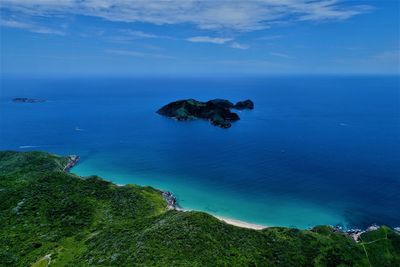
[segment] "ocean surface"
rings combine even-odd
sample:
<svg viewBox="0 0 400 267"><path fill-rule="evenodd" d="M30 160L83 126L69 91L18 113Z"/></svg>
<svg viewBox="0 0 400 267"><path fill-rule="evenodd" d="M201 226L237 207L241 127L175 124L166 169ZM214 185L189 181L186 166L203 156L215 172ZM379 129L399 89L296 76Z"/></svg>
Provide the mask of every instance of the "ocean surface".
<svg viewBox="0 0 400 267"><path fill-rule="evenodd" d="M400 227L400 78L395 76L325 76L282 76L278 77L164 78L118 78L114 77L46 78L22 78L2 77L0 83L0 148L20 151L41 150L64 155L77 153L82 160L71 172L85 176L96 174L119 184L131 183L151 186L173 192L183 208L205 211L217 215L269 226L291 226L306 228L320 224L341 225L347 227L364 227L374 223ZM205 121L178 122L155 113L158 108L172 101L186 98L195 98L201 100L223 98L235 101L251 98L255 103L255 110L239 112L241 119L229 129L220 129ZM12 103L13 97L47 98L46 103Z"/></svg>

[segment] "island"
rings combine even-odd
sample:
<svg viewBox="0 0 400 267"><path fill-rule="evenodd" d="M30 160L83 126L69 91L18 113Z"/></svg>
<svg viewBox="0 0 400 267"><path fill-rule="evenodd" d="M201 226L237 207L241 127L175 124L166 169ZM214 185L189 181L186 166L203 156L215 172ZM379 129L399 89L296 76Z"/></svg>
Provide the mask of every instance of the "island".
<svg viewBox="0 0 400 267"><path fill-rule="evenodd" d="M71 166L75 165L79 157L74 155L65 157L43 152L28 152L0 151L0 266L190 266L377 266L400 266L400 240L399 229L382 226L374 226L362 231L357 229L351 232L330 226L318 226L308 229L301 229L281 227L269 227L260 230L248 229L228 224L209 214L203 212L182 210L177 207L177 201L171 192L163 191L148 186L128 185L116 185L97 176L81 177L70 172Z"/></svg>
<svg viewBox="0 0 400 267"><path fill-rule="evenodd" d="M12 101L16 103L39 103L46 102L46 100L42 99L29 98L21 97L23 98L19 97L17 98L13 98Z"/></svg>
<svg viewBox="0 0 400 267"><path fill-rule="evenodd" d="M172 102L164 106L157 111L158 114L181 121L199 119L206 119L210 121L212 125L224 128L229 128L232 126L232 122L239 120L240 118L237 113L232 112L231 109L243 110L246 109L254 109L254 103L250 100L240 101L235 104L225 99L216 99L205 102L198 101L194 99L188 99L184 100L180 100Z"/></svg>
<svg viewBox="0 0 400 267"><path fill-rule="evenodd" d="M239 110L250 109L254 109L254 105L253 101L249 100L244 100L246 101L240 101L236 103L233 107L234 108Z"/></svg>

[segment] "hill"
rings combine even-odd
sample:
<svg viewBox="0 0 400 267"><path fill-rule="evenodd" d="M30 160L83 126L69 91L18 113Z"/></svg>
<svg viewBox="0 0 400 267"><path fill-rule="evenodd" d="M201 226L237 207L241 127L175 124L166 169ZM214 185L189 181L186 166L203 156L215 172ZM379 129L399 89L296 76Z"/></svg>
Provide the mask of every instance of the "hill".
<svg viewBox="0 0 400 267"><path fill-rule="evenodd" d="M400 266L400 235L388 227L384 227L362 234L360 242L356 242L347 235L336 231L330 226L319 226L309 230L273 227L262 230L245 229L227 224L206 213L169 210L160 190L149 187L142 187L134 185L117 186L96 176L80 177L63 171L71 159L42 152L23 152L2 151L0 155L0 266L7 266L266 266Z"/></svg>

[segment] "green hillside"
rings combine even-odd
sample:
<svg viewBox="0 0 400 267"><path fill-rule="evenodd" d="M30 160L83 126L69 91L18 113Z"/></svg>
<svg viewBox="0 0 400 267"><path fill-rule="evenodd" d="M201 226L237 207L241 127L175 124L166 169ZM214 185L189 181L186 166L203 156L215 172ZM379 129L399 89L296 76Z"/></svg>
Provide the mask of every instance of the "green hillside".
<svg viewBox="0 0 400 267"><path fill-rule="evenodd" d="M29 152L25 153L5 151L0 153L0 266L260 266L400 266L400 235L386 227L363 234L361 238L362 242L357 243L344 234L334 232L332 228L325 226L317 227L311 230L303 230L273 227L260 231L240 228L226 224L205 213L167 210L165 202L160 191L149 187L142 187L133 185L117 186L96 176L82 178L62 171L68 162L67 158L40 152Z"/></svg>

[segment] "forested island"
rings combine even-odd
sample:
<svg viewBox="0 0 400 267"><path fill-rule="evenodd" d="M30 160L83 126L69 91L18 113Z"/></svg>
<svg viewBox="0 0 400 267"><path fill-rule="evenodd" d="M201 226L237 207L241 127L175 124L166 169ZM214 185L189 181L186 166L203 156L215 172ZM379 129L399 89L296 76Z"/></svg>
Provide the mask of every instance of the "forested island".
<svg viewBox="0 0 400 267"><path fill-rule="evenodd" d="M254 103L250 100L240 101L235 104L225 99L216 99L205 102L198 101L194 99L188 99L186 100L180 100L172 102L164 106L157 111L158 114L176 119L180 121L199 119L206 119L210 121L212 125L224 128L230 128L234 122L240 119L237 113L232 112L231 109L243 110L246 109L254 109Z"/></svg>
<svg viewBox="0 0 400 267"><path fill-rule="evenodd" d="M76 156L64 157L42 152L22 152L2 151L0 155L0 266L162 266L400 266L400 234L389 227L381 226L361 234L357 241L347 234L329 226L317 226L309 230L279 227L271 227L261 230L246 229L227 224L206 213L193 211L186 212L173 209L175 203L171 195L153 188L133 185L118 186L97 176L81 177L67 172L80 159Z"/></svg>

